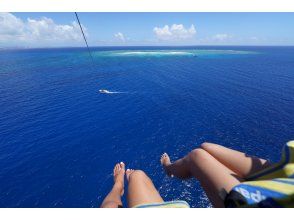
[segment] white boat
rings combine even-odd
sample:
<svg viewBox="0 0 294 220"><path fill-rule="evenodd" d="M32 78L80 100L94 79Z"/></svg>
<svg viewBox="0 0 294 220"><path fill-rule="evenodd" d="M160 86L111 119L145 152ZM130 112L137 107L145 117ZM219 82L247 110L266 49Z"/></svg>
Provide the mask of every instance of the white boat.
<svg viewBox="0 0 294 220"><path fill-rule="evenodd" d="M104 89L100 89L99 92L101 93L108 94L112 93L109 91Z"/></svg>

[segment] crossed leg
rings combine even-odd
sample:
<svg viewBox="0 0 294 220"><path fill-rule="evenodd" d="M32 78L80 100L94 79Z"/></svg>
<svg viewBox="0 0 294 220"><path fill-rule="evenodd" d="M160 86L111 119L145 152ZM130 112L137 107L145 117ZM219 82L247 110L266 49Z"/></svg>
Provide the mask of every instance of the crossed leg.
<svg viewBox="0 0 294 220"><path fill-rule="evenodd" d="M234 150L225 147L217 144L209 143L204 143L201 145L201 149L202 148L227 167L232 170L236 173L241 177L244 178L252 174L270 166L271 164L266 160L253 156L249 156L244 153Z"/></svg>
<svg viewBox="0 0 294 220"><path fill-rule="evenodd" d="M194 177L199 180L207 195L214 207L222 207L224 206L222 193L227 193L236 185L243 181L243 178L252 173L260 170L270 165L265 160L253 157L249 157L240 152L232 150L216 144L205 143L199 148L191 151L188 155L183 158L171 163L167 154L163 154L161 158L161 162L167 174L173 176L183 179Z"/></svg>

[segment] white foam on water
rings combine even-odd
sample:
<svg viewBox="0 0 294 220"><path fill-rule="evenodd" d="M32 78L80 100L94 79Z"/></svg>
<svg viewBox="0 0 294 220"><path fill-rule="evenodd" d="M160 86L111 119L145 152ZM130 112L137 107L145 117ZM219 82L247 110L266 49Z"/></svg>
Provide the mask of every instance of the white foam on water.
<svg viewBox="0 0 294 220"><path fill-rule="evenodd" d="M129 93L127 92L114 91L104 90L106 89L101 89L100 88L99 93L104 94L118 94Z"/></svg>
<svg viewBox="0 0 294 220"><path fill-rule="evenodd" d="M118 51L120 50L114 51L105 51L95 52L95 55L101 56L112 57L126 57L130 56L139 57L149 57L147 56L153 57L174 56L193 56L198 57L212 56L217 55L215 56L224 55L235 55L250 54L254 54L257 52L251 51L245 51L233 50L227 49L229 50L206 49L208 50L202 49L197 50L195 49L191 49L189 50L130 50Z"/></svg>
<svg viewBox="0 0 294 220"><path fill-rule="evenodd" d="M129 52L117 52L116 55L123 56L156 56L166 56L183 55L194 55L194 53L182 51L133 51Z"/></svg>

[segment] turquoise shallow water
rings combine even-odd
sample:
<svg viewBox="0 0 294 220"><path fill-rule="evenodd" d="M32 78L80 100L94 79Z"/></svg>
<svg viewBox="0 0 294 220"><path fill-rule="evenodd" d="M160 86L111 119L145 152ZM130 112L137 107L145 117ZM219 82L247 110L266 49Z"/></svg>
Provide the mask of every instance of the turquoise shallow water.
<svg viewBox="0 0 294 220"><path fill-rule="evenodd" d="M294 47L151 47L109 48L92 48L95 65L92 65L86 50L75 48L17 50L0 50L0 207L98 207L112 185L112 169L115 162L124 161L129 168L142 169L149 175L165 200L184 199L194 207L206 207L210 205L197 180L181 181L166 177L159 163L160 154L167 151L173 160L183 156L204 141L216 142L244 152L275 161L280 158L280 149L287 140L293 139L294 79ZM101 88L116 93L104 94L98 93Z"/></svg>

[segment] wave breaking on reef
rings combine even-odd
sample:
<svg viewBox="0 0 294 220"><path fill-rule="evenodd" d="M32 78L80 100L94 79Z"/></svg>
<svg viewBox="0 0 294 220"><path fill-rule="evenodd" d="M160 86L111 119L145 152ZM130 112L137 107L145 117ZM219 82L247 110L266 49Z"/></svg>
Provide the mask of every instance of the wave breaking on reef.
<svg viewBox="0 0 294 220"><path fill-rule="evenodd" d="M252 51L230 50L198 50L192 49L194 50L124 50L102 51L98 51L94 52L95 57L96 56L109 57L160 57L177 56L198 57L209 57L213 56L232 55L242 55L251 54L255 54L257 53Z"/></svg>

